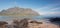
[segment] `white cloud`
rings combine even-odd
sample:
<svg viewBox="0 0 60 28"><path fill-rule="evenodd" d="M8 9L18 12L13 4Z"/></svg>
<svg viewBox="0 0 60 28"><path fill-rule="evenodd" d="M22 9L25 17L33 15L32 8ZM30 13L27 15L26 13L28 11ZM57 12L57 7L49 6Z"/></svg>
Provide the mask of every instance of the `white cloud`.
<svg viewBox="0 0 60 28"><path fill-rule="evenodd" d="M50 4L43 6L39 8L36 9L43 10L55 10L60 9L60 7L56 7L60 5L60 4L56 4L58 3L54 4Z"/></svg>
<svg viewBox="0 0 60 28"><path fill-rule="evenodd" d="M44 15L42 16L47 15L53 15L51 16L56 15L54 16L59 15L60 15L60 12L53 12L55 11L51 12L52 11L48 12L43 11L35 10L36 11L41 15Z"/></svg>
<svg viewBox="0 0 60 28"><path fill-rule="evenodd" d="M53 10L59 10L60 9L60 7L55 7L57 6L60 5L60 4L50 4L42 7L44 7L37 8L33 10L37 11L40 15L60 15L60 12L57 12ZM53 12L52 12L53 11Z"/></svg>
<svg viewBox="0 0 60 28"><path fill-rule="evenodd" d="M52 12L49 14L60 14L60 12Z"/></svg>
<svg viewBox="0 0 60 28"><path fill-rule="evenodd" d="M40 15L60 15L60 12L40 12Z"/></svg>
<svg viewBox="0 0 60 28"><path fill-rule="evenodd" d="M60 7L58 8L54 8L50 10L59 10L60 8Z"/></svg>

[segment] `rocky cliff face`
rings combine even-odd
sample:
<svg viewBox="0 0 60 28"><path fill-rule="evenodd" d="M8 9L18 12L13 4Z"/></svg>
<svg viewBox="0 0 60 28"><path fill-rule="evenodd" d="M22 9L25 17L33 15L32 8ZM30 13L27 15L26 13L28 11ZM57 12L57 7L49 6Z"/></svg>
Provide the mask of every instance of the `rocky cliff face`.
<svg viewBox="0 0 60 28"><path fill-rule="evenodd" d="M2 15L12 15L23 16L39 16L39 14L31 9L29 8L25 8L13 7L15 8L10 8L6 10L2 10L0 13Z"/></svg>

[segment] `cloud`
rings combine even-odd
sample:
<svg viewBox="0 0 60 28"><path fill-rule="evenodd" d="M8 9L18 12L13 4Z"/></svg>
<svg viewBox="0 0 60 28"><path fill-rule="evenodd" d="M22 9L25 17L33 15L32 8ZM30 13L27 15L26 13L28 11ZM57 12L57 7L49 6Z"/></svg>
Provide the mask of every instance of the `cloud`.
<svg viewBox="0 0 60 28"><path fill-rule="evenodd" d="M58 3L54 4L49 4L38 8L36 9L43 10L51 10L60 9L60 4L56 4Z"/></svg>
<svg viewBox="0 0 60 28"><path fill-rule="evenodd" d="M40 12L40 15L60 15L60 12Z"/></svg>
<svg viewBox="0 0 60 28"><path fill-rule="evenodd" d="M60 14L60 12L50 12L50 14Z"/></svg>
<svg viewBox="0 0 60 28"><path fill-rule="evenodd" d="M60 10L59 12L60 8L60 5L59 7L60 4L47 4L49 5L47 5L34 9L36 11L41 15L60 15ZM57 11L56 12L56 10L57 10Z"/></svg>
<svg viewBox="0 0 60 28"><path fill-rule="evenodd" d="M60 10L60 7L56 8L50 9L53 10Z"/></svg>

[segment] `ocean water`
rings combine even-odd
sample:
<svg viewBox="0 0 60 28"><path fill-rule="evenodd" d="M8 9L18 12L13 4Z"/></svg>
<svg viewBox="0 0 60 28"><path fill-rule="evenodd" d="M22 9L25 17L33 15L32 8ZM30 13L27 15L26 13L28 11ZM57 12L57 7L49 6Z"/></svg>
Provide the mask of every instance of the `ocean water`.
<svg viewBox="0 0 60 28"><path fill-rule="evenodd" d="M11 20L14 18L10 16L0 16L0 21L4 21Z"/></svg>
<svg viewBox="0 0 60 28"><path fill-rule="evenodd" d="M11 24L12 23L14 19L19 19L30 18L37 21L41 21L43 18L45 23L46 20L41 16L32 16L34 17L30 16L22 16L24 17L20 16L16 17L17 16L0 16L0 21L5 21L9 23L7 24Z"/></svg>
<svg viewBox="0 0 60 28"><path fill-rule="evenodd" d="M8 16L0 16L0 21L6 21L15 19L19 19L26 18L24 17L26 16L22 17L20 15L20 17ZM30 18L38 20L45 19L41 16L32 16L34 17L29 17ZM27 19L28 17L28 16L26 17Z"/></svg>
<svg viewBox="0 0 60 28"><path fill-rule="evenodd" d="M20 17L8 16L0 16L0 21L8 21L6 22L10 23L14 20L12 19L21 19L26 17ZM35 20L39 21L43 20L42 21L47 23L51 23L52 22L48 21L49 20L42 17L44 16L36 16L32 17L29 17ZM55 24L60 24L60 22L55 22L57 23L52 23Z"/></svg>

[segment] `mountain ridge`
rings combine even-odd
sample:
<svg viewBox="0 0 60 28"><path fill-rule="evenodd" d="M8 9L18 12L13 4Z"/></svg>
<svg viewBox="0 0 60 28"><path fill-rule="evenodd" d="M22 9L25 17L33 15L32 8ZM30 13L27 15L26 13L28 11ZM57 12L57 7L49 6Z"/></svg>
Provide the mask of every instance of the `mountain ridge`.
<svg viewBox="0 0 60 28"><path fill-rule="evenodd" d="M6 10L2 10L0 13L0 15L5 15L5 16L7 15L10 16L8 15L12 16L10 15L14 16L12 15L19 16L39 16L39 14L35 11L31 10L33 9L27 8L23 8L15 7L13 8L9 8Z"/></svg>

